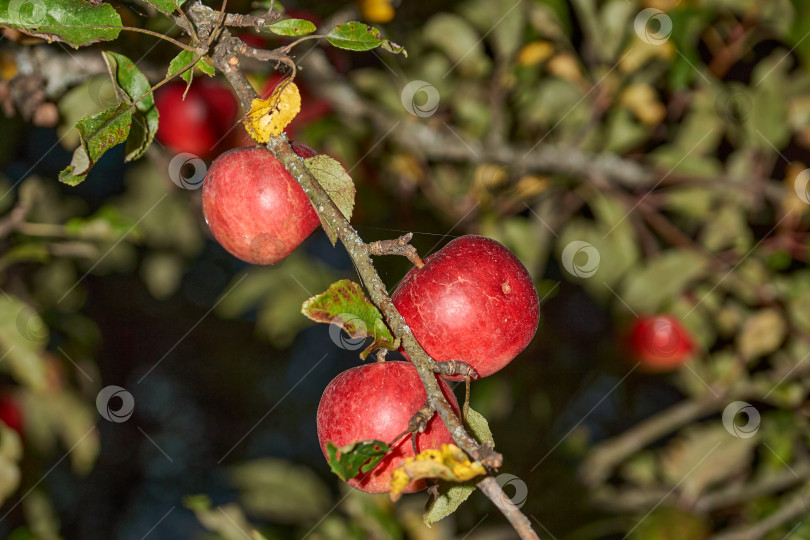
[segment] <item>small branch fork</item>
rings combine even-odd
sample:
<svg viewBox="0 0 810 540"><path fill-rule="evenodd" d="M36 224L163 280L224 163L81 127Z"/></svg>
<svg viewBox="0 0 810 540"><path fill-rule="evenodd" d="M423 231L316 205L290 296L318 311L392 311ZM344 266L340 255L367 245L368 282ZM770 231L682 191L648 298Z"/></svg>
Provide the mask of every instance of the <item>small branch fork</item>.
<svg viewBox="0 0 810 540"><path fill-rule="evenodd" d="M414 235L410 232L396 239L377 241L368 244L369 254L374 256L389 255L399 255L407 258L418 268L422 268L424 263L418 254L416 248L409 243Z"/></svg>
<svg viewBox="0 0 810 540"><path fill-rule="evenodd" d="M433 371L430 356L424 351L387 293L387 288L374 267L371 258L371 246L365 243L341 213L327 193L305 167L303 161L292 149L284 134L270 140L267 147L302 187L309 197L320 217L332 226L352 259L373 303L380 309L385 321L396 338L400 339L403 347L415 367L425 389L430 406L436 410L459 447L490 470L499 468L502 463L502 455L495 451L491 445L479 445L467 431L445 398ZM245 109L249 110L256 93L244 75L238 68L238 62L231 61L237 54L235 50L239 40L221 39L215 47L213 58L216 67L222 72L236 92ZM497 506L524 540L539 540L528 519L507 496L492 476L488 476L476 483L482 492Z"/></svg>

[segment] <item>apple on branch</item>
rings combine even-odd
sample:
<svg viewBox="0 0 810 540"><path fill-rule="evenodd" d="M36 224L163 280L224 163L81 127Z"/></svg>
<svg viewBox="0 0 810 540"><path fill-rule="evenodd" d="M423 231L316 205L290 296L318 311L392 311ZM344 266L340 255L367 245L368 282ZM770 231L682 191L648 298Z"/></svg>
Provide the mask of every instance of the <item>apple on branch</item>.
<svg viewBox="0 0 810 540"><path fill-rule="evenodd" d="M424 350L436 361L462 361L475 369L479 377L491 375L504 367L526 348L536 332L539 322L539 300L530 275L514 254L495 240L479 236L469 235L453 240L440 250L426 258L422 267L412 269L405 277L392 295L392 300Z"/></svg>
<svg viewBox="0 0 810 540"><path fill-rule="evenodd" d="M320 225L320 221L306 194L280 162L264 147L248 147L228 151L215 159L207 173L203 188L203 210L206 221L215 239L229 252L236 257L252 264L273 264L285 258ZM318 154L315 150L302 144L292 143L294 151L304 159Z"/></svg>
<svg viewBox="0 0 810 540"><path fill-rule="evenodd" d="M359 441L374 440L390 443L391 449L373 469L348 480L348 485L370 493L384 493L389 491L393 471L407 458L414 456L414 442L419 452L429 449L439 449L442 444L454 444L452 436L437 414L428 419L424 432L411 434L407 433L410 421L426 403L427 396L415 367L406 361L385 361L357 366L341 373L326 387L319 405L317 415L317 431L321 448L328 460L327 443L340 447ZM457 415L459 411L458 402L446 382L438 379L443 394ZM409 494L426 488L425 480L410 482L403 492Z"/></svg>

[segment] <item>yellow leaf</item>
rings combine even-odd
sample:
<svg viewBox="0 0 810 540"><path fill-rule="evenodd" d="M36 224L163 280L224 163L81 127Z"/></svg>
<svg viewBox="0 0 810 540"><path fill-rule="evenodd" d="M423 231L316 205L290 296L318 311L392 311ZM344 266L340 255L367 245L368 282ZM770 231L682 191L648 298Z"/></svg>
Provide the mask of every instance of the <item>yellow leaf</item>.
<svg viewBox="0 0 810 540"><path fill-rule="evenodd" d="M476 168L474 175L474 181L475 185L482 187L486 189L493 188L498 186L507 180L507 173L505 169L497 164L485 163Z"/></svg>
<svg viewBox="0 0 810 540"><path fill-rule="evenodd" d="M634 34L634 38L622 55L619 64L620 70L625 73L629 73L637 71L653 58L660 58L664 60L669 60L673 58L675 54L675 48L671 41L667 41L659 45L652 44L644 41Z"/></svg>
<svg viewBox="0 0 810 540"><path fill-rule="evenodd" d="M515 193L518 198L528 198L536 195L546 190L550 184L549 179L544 176L528 175L520 178L515 187Z"/></svg>
<svg viewBox="0 0 810 540"><path fill-rule="evenodd" d="M418 185L424 178L424 172L419 164L414 157L408 154L396 154L391 159L388 165L389 170L409 186Z"/></svg>
<svg viewBox="0 0 810 540"><path fill-rule="evenodd" d="M429 478L440 479L453 482L463 482L487 473L481 462L470 461L467 455L455 445L443 444L440 450L434 449L426 450L413 457L406 458L401 465L394 470L391 479L389 494L392 501L398 500L406 486L416 480Z"/></svg>
<svg viewBox="0 0 810 540"><path fill-rule="evenodd" d="M654 125L660 123L666 115L666 107L659 101L654 89L649 85L645 83L638 83L628 86L621 96L620 101L623 106L631 110L638 119L643 123L649 125Z"/></svg>
<svg viewBox="0 0 810 540"><path fill-rule="evenodd" d="M810 177L803 171L807 170L803 162L798 161L792 161L786 168L784 181L785 187L785 192L782 202L783 209L786 213L790 212L800 216L808 209L808 203L805 201L810 201Z"/></svg>
<svg viewBox="0 0 810 540"><path fill-rule="evenodd" d="M517 59L518 65L526 67L535 65L549 58L553 53L554 48L550 42L543 40L537 40L527 44L518 52Z"/></svg>
<svg viewBox="0 0 810 540"><path fill-rule="evenodd" d="M0 51L0 80L11 80L17 75L18 71L17 65L14 56L10 50Z"/></svg>
<svg viewBox="0 0 810 540"><path fill-rule="evenodd" d="M550 73L563 79L573 83L579 82L582 78L581 72L577 61L574 56L568 53L560 53L552 58L549 62L547 68Z"/></svg>
<svg viewBox="0 0 810 540"><path fill-rule="evenodd" d="M652 7L660 10L665 12L673 10L683 0L645 0L642 5L647 8Z"/></svg>
<svg viewBox="0 0 810 540"><path fill-rule="evenodd" d="M258 143L265 144L273 137L280 135L284 129L295 117L301 110L301 98L298 88L293 81L289 81L278 86L268 99L254 99L251 105L251 109L244 119L245 126L252 139Z"/></svg>
<svg viewBox="0 0 810 540"><path fill-rule="evenodd" d="M385 23L389 22L394 18L395 12L391 0L357 0L358 8L365 20L374 23Z"/></svg>

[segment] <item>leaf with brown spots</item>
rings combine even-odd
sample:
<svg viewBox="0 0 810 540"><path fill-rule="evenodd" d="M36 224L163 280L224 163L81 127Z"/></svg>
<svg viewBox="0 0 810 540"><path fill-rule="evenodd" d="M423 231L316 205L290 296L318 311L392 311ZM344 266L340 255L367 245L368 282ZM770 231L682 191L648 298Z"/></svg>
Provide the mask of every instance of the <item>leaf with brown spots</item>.
<svg viewBox="0 0 810 540"><path fill-rule="evenodd" d="M302 307L302 313L313 321L334 324L348 334L348 338L340 333L331 335L338 346L351 350L359 349L368 337L373 337L372 343L361 352L360 357L364 360L372 351L383 348L396 351L398 344L385 324L379 310L367 299L360 285L350 280L343 279L334 283L323 293L306 300Z"/></svg>

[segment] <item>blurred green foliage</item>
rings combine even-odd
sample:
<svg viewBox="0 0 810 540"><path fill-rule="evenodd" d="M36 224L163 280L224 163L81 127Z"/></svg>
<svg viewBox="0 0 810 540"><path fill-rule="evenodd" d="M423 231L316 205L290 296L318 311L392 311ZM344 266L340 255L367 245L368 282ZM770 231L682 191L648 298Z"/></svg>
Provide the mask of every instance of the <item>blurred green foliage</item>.
<svg viewBox="0 0 810 540"><path fill-rule="evenodd" d="M529 491L524 510L545 538L718 538L735 529L774 540L808 538L808 458L807 359L810 354L810 276L807 271L810 192L810 5L802 0L728 1L708 0L471 0L440 8L404 1L383 28L387 37L406 46L409 57L345 53L318 46L309 60L329 57L340 87L299 54L302 82L331 102L333 113L304 126L299 138L342 162L358 186L353 222L368 242L411 231L423 257L452 235L478 233L497 239L515 252L536 280L545 318L535 343L505 371L473 385L472 406L488 419L506 466ZM108 320L166 309L177 320L168 355L190 334L208 345L220 338L213 326L248 329L227 345L230 357L213 361L178 348L178 363L219 384L207 397L224 417L213 416L204 436L224 452L240 435L219 433L231 422L248 431L263 415L259 376L239 358L263 346L262 369L278 382L271 406L322 356L303 347L306 340L334 350L300 313L301 302L354 273L320 235L276 267L248 268L236 264L211 241L200 212L199 191L180 190L167 173L173 155L154 144L140 161L123 169L124 153L111 150L75 192L55 180L80 142L75 122L118 103L101 70L61 72L38 74L62 81L43 94L60 112L54 137L32 130L22 111L1 120L0 155L5 164L0 181L0 395L12 398L24 416L22 435L0 424L0 486L6 531L14 538L58 538L64 509L54 483L39 484L65 458L74 475L87 475L117 436L101 437L94 402L101 387L148 374L159 358L140 358L137 366L113 366L105 347L123 347L132 342L103 332ZM268 538L503 538L512 534L481 495L472 495L455 516L426 527L422 524L425 496L407 497L397 504L350 490L329 475L315 447L313 455L255 455L244 449L197 474L224 476L229 496L191 497L184 502L212 538L241 538L254 526ZM641 375L623 347L622 331L635 317L663 313L677 316L694 336L701 353L690 363L670 375ZM1 90L17 89L28 68L22 61L33 50L52 50L67 67L81 55L8 31L0 53ZM129 55L154 84L178 50L148 36L125 33L100 47ZM140 3L112 2L124 23L181 37L163 16ZM370 2L312 7L325 20L339 11L352 20L375 14ZM292 449L307 418L292 413L272 426ZM377 268L393 290L407 262L379 259ZM101 298L105 279L149 295ZM754 417L722 414L737 401L753 407ZM269 64L249 67L257 85L273 70ZM406 101L403 90L412 80L426 83ZM249 11L248 2L230 2L228 9ZM574 242L593 251L565 252ZM318 387L305 396L317 403Z"/></svg>

